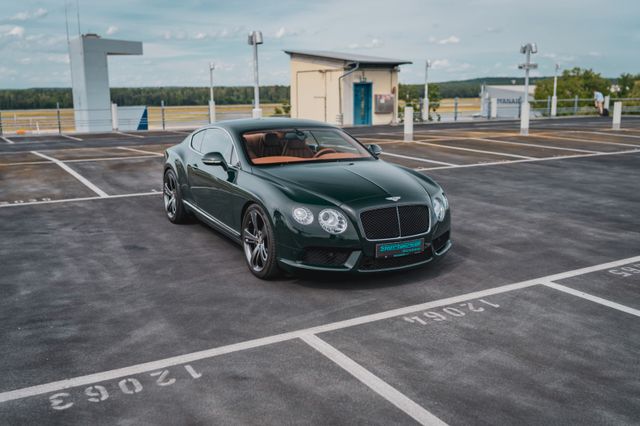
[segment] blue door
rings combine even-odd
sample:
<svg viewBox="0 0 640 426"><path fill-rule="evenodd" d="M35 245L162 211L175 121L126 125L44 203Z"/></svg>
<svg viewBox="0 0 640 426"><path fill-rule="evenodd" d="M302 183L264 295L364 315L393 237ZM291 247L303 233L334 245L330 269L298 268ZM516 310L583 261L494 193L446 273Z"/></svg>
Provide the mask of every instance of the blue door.
<svg viewBox="0 0 640 426"><path fill-rule="evenodd" d="M354 116L353 125L372 125L372 83L354 83L354 106L353 110Z"/></svg>

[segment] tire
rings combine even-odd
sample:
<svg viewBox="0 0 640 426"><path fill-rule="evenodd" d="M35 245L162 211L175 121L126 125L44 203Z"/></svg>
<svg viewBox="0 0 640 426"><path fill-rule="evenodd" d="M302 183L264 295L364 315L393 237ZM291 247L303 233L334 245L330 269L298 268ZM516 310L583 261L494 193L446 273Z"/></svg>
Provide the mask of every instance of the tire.
<svg viewBox="0 0 640 426"><path fill-rule="evenodd" d="M280 271L277 263L274 234L268 216L262 208L256 204L252 204L245 212L242 222L242 239L243 251L245 255L245 260L250 271L257 277L261 279L271 279L279 275Z"/></svg>
<svg viewBox="0 0 640 426"><path fill-rule="evenodd" d="M168 219L173 223L178 224L187 222L189 218L189 213L186 209L183 203L180 188L176 174L172 169L167 169L164 174L163 185L163 196L165 211Z"/></svg>

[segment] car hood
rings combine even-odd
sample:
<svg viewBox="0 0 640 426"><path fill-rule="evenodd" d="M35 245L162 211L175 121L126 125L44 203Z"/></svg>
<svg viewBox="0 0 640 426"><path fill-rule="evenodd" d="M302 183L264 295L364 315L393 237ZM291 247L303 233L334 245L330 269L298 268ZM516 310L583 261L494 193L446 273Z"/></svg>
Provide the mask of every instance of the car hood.
<svg viewBox="0 0 640 426"><path fill-rule="evenodd" d="M339 206L346 205L357 208L362 204L372 204L376 198L380 204L388 203L387 197L401 197L397 202L424 202L427 192L426 185L420 182L418 178L407 171L381 160L373 161L331 162L296 164L290 164L274 167L260 168L258 173L282 185L292 192L298 202L314 202L305 198L305 193L314 197L320 197Z"/></svg>

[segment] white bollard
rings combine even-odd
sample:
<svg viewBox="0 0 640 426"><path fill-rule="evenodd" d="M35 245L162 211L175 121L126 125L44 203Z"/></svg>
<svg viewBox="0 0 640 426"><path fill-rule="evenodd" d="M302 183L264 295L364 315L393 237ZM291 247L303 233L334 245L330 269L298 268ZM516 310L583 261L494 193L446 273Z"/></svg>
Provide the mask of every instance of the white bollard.
<svg viewBox="0 0 640 426"><path fill-rule="evenodd" d="M604 101L603 108L609 110L610 106L610 96L608 95L604 97Z"/></svg>
<svg viewBox="0 0 640 426"><path fill-rule="evenodd" d="M404 114L404 142L411 142L413 139L413 107L405 107Z"/></svg>
<svg viewBox="0 0 640 426"><path fill-rule="evenodd" d="M262 109L260 108L255 108L253 109L252 110L252 118L261 118L262 116Z"/></svg>
<svg viewBox="0 0 640 426"><path fill-rule="evenodd" d="M528 135L529 131L530 108L530 106L529 102L524 102L521 106L521 117L520 134L523 135Z"/></svg>
<svg viewBox="0 0 640 426"><path fill-rule="evenodd" d="M112 127L113 131L117 131L118 129L118 107L116 103L112 103L111 105Z"/></svg>
<svg viewBox="0 0 640 426"><path fill-rule="evenodd" d="M493 97L490 100L490 118L492 119L496 119L497 117L497 98Z"/></svg>
<svg viewBox="0 0 640 426"><path fill-rule="evenodd" d="M552 117L556 117L557 115L557 96L552 96L551 103L551 115Z"/></svg>
<svg viewBox="0 0 640 426"><path fill-rule="evenodd" d="M211 124L215 122L216 120L215 101L211 100L209 100L209 123Z"/></svg>
<svg viewBox="0 0 640 426"><path fill-rule="evenodd" d="M615 130L620 130L621 126L622 101L616 101L615 103L614 101L613 118L612 129Z"/></svg>

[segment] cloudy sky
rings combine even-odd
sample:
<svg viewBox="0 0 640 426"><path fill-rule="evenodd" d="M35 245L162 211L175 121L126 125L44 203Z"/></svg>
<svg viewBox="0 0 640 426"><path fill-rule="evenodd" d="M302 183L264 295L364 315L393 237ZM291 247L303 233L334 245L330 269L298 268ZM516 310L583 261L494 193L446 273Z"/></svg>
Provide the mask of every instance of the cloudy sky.
<svg viewBox="0 0 640 426"><path fill-rule="evenodd" d="M537 0L533 1L483 0L369 0L275 1L253 0L236 1L202 0L80 0L81 33L94 32L104 37L143 41L144 56L109 58L111 86L208 85L208 61L217 63L215 78L218 85L251 85L251 52L245 37L251 29L263 30L265 44L260 48L261 84L289 84L288 58L282 49L306 49L331 50L411 60L415 64L402 67L401 82L409 83L423 82L425 57L434 63L429 79L440 81L487 76L518 76L517 64L523 59L517 51L521 42L536 41L540 52L533 58L541 65L538 74L551 75L556 61L563 67L578 66L592 68L606 76L617 76L623 72L640 72L640 2L636 0ZM69 87L70 81L65 30L65 0L24 0L11 2L3 0L0 19L0 88ZM71 0L68 5L71 36L77 38L76 1Z"/></svg>

